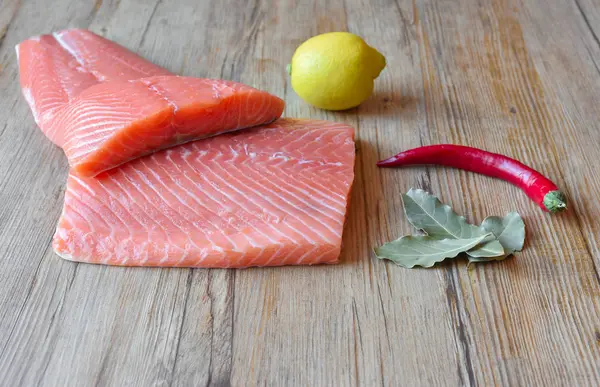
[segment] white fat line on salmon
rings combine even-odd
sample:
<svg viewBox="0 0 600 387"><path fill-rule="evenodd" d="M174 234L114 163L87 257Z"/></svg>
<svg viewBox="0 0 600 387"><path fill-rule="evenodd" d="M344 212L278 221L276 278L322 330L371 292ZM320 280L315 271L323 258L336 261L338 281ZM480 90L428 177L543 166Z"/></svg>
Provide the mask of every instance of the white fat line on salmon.
<svg viewBox="0 0 600 387"><path fill-rule="evenodd" d="M160 98L164 100L172 109L172 113L170 124L171 126L175 126L174 125L175 118L179 109L178 105L175 103L170 99L155 85L148 83L144 82L144 80L140 80L140 82L148 87L148 90L152 92Z"/></svg>
<svg viewBox="0 0 600 387"><path fill-rule="evenodd" d="M69 138L63 145L63 147L69 146L73 141L80 140L90 137L109 132L114 132L118 130L119 126L123 126L123 121L105 121L101 122L97 122L86 126L86 129L91 129L100 127L104 127L102 129L98 129L84 133L85 134L69 136ZM78 142L73 145L73 150L83 147L90 144L90 142ZM102 136L101 139L105 139L110 136ZM92 140L93 143L96 140Z"/></svg>
<svg viewBox="0 0 600 387"><path fill-rule="evenodd" d="M207 187L201 192L205 195L212 201L218 205L223 205L223 202L216 199L216 198L209 194ZM270 236L263 232L258 229L257 228L257 232L261 234L272 243L276 243ZM189 180L191 184L200 189L202 189L202 186L198 185L195 181L186 176L184 172L185 178ZM232 204L238 204L231 197L224 192L220 193L225 196ZM179 170L182 171L177 165L170 157L170 155L167 155L167 159ZM183 161L193 170L195 170L188 161L186 157L182 157ZM202 175L202 178L207 182L210 187L214 189L207 178ZM250 240L250 238L246 237L253 246L254 244ZM242 207L238 205L242 211L246 211ZM249 223L245 222L249 226L253 226ZM265 222L262 222L266 225L269 225ZM274 231L278 231L275 228ZM244 219L240 218L242 221ZM199 199L196 200L199 201Z"/></svg>
<svg viewBox="0 0 600 387"><path fill-rule="evenodd" d="M318 245L314 245L314 247L310 250L305 253L296 260L296 264L299 264L304 261L305 257L307 257L311 255L311 254L319 249L319 247Z"/></svg>
<svg viewBox="0 0 600 387"><path fill-rule="evenodd" d="M326 200L338 205L341 210L345 213L346 204L345 198L340 194L334 191L332 191L330 187L326 187L321 184L315 179L310 179L310 183L313 185L318 186L319 190L311 186L306 183L298 176L293 176L281 169L279 172L286 177L298 184L300 184L310 190L312 195L316 195L320 196ZM330 193L333 197L326 195L325 192ZM339 197L340 200L335 200L335 196Z"/></svg>
<svg viewBox="0 0 600 387"><path fill-rule="evenodd" d="M92 197L85 198L78 192L75 190L71 190L70 195L70 199L68 195L65 202L69 201L70 202L65 204L71 209L70 212L77 215L86 222L92 234L96 234L99 230L96 229L93 222L88 219L100 219L102 223L104 223L106 228L110 230L109 238L115 238L115 228L114 223L109 220L98 211L94 205L94 202L99 204L104 207L107 207L101 201L96 200L95 196L89 195ZM122 226L126 227L126 222L122 219L115 215L112 215L118 219ZM76 202L71 204L71 201Z"/></svg>
<svg viewBox="0 0 600 387"><path fill-rule="evenodd" d="M127 230L129 235L127 239L133 239L133 235L131 231L127 226L128 221L124 219L119 211L110 211L112 215L120 221L123 229ZM100 200L96 200L96 196L95 191L89 191L91 196L93 196L95 201L99 204L104 207L113 210ZM89 186L79 179L74 176L72 176L75 181L81 186L85 189L90 190ZM98 181L101 187L104 188L108 195L112 197L110 193L104 186L102 182ZM111 237L113 232L112 222L110 225L111 229ZM140 221L137 223L141 225ZM124 206L121 207L125 208Z"/></svg>
<svg viewBox="0 0 600 387"><path fill-rule="evenodd" d="M268 158L272 160L276 159L280 159L286 161L290 160L290 157L285 155L283 152L276 152L270 157Z"/></svg>
<svg viewBox="0 0 600 387"><path fill-rule="evenodd" d="M243 174L238 178L237 182L244 185L249 191L261 196L265 200L264 196L260 194L258 188L251 188L250 185L254 186L256 185L260 188L264 189L264 191L278 198L285 203L288 208L304 213L308 218L316 221L329 231L334 235L338 234L330 226L324 223L293 203L288 200L283 196L271 189L257 183L256 178L258 177L251 177L248 175ZM269 201L283 212L296 219L310 230L309 224L308 225L290 211L287 211L277 205L273 200L269 199ZM230 172L217 163L215 163L215 167L220 168L228 175L233 178ZM251 172L258 173L258 171L248 168L247 173ZM278 186L268 179L265 180L275 186ZM242 183L242 179L247 180L247 184ZM331 242L327 239L328 242Z"/></svg>
<svg viewBox="0 0 600 387"><path fill-rule="evenodd" d="M233 155L233 157L232 161L234 161L239 156L239 152L238 152L234 149L232 145L229 145L230 150Z"/></svg>
<svg viewBox="0 0 600 387"><path fill-rule="evenodd" d="M301 244L295 241L291 243L295 246L294 248L289 250L287 254L282 257L277 257L277 253L279 253L279 249L275 255L274 253L273 256L262 266L269 266L272 262L274 259L279 258L279 261L283 263L284 262L286 262L288 258L295 255L297 251L297 250L302 248Z"/></svg>
<svg viewBox="0 0 600 387"><path fill-rule="evenodd" d="M188 256L189 254L189 246L187 245L185 245L184 253L181 257L175 264L174 266L177 267L179 267Z"/></svg>
<svg viewBox="0 0 600 387"><path fill-rule="evenodd" d="M71 198L73 205L69 204L64 205L68 208L71 215L73 214L83 220L87 225L90 231L86 233L82 236L77 236L84 241L89 235L95 235L100 232L95 226L94 228L94 223L89 221L89 218L95 218L100 216L98 212L94 210L87 206L82 198ZM102 219L102 221L105 225L106 228L110 230L109 236L111 239L114 235L114 231L113 228L106 220Z"/></svg>
<svg viewBox="0 0 600 387"><path fill-rule="evenodd" d="M247 155L251 158L255 158L257 153L249 151L248 146L248 144L244 144L243 148L246 155Z"/></svg>
<svg viewBox="0 0 600 387"><path fill-rule="evenodd" d="M286 246L282 243L280 242L275 245L279 246L277 250L273 253L271 255L264 265L265 266L267 266L276 256L277 258L280 251ZM265 249L262 250L260 255L258 255L248 263L248 266L251 266L255 264L262 256L263 252Z"/></svg>
<svg viewBox="0 0 600 387"><path fill-rule="evenodd" d="M162 183L158 175L142 161L144 165L157 181L161 182L164 187L168 191L180 202L185 205L199 217L203 218L206 222L211 224L215 230L220 230L220 225L215 223L209 218L197 212L190 206L166 184ZM175 186L179 187L182 192L206 210L214 215L218 217L218 214L211 210L210 207L199 198L187 189L179 182L177 180L171 179ZM228 235L222 231L219 233L237 250L241 250L236 242ZM254 240L246 236L246 239L250 245L257 246ZM184 173L171 159L167 159L172 163L175 168ZM159 163L155 164L166 173L168 173ZM210 237L205 233L205 234L210 241ZM241 230L235 228L238 232Z"/></svg>
<svg viewBox="0 0 600 387"><path fill-rule="evenodd" d="M300 182L303 186L308 188L315 193L320 196L327 200L339 205L345 212L345 205L341 202L336 201L334 198L328 197L321 192L319 192L313 188L308 186L304 183ZM340 162L332 163L325 163L315 160L315 163L320 163L321 166L325 165L330 166L334 166L338 167L344 165ZM314 185L320 185L322 189L335 195L344 200L342 196L332 191L313 181ZM285 168L280 168L279 172L293 180L295 180L298 182L296 178L291 176L285 172ZM238 165L250 166L249 159L243 161ZM271 166L276 167L285 164L285 160L281 162ZM343 214L344 212L336 209L335 211ZM290 155L292 162L294 159ZM265 170L266 173L269 173L268 170ZM232 160L226 160L228 162ZM326 207L332 208L328 206Z"/></svg>
<svg viewBox="0 0 600 387"><path fill-rule="evenodd" d="M89 70L86 66L86 64L82 57L78 55L74 47L71 47L61 36L64 31L60 31L52 33L52 35L62 48L66 50L80 65L83 70L88 73L92 75L100 82L105 81L105 77L97 72Z"/></svg>
<svg viewBox="0 0 600 387"><path fill-rule="evenodd" d="M248 202L259 208L264 206L260 205L252 198L248 196L217 174L206 165L202 161L198 160L203 167L223 183L242 197ZM310 229L308 225L294 215L280 207L271 200L268 199L255 190L251 190L247 185L238 180L240 184L249 189L248 192L254 191L261 200L280 210L281 212L294 218L300 223L302 223L306 228ZM292 230L303 238L308 242L312 241L312 238L310 238L299 230L291 225L286 225ZM293 241L289 236L282 233L278 228L268 224L273 229L284 237L293 242ZM227 198L233 202L236 202L229 195L224 192L223 193ZM221 168L229 177L234 178L227 171ZM192 147L197 150L196 144L192 144ZM208 183L208 179L202 175L202 176ZM220 167L217 163L217 167ZM190 167L192 166L188 163Z"/></svg>
<svg viewBox="0 0 600 387"><path fill-rule="evenodd" d="M198 216L204 218L204 221L211 224L215 229L219 228L210 219L200 214L189 205L166 184L161 181L160 177L147 166L143 160L140 159L141 163L162 186L181 203ZM174 208L161 194L155 187L154 185L142 171L130 165L130 167L144 182L146 187L150 188L163 203L175 213L182 214ZM176 221L166 214L165 211L159 211L178 229L184 234L187 234L184 228L185 226L180 221ZM185 193L192 196L190 192L183 187L174 180L170 180ZM229 238L226 234L222 233L225 238L235 247L237 247L234 241ZM211 240L210 235L205 232L203 233L209 241L214 244L214 241ZM189 220L184 217L183 218L186 222L191 223ZM198 203L206 209L209 209L201 203ZM148 197L144 195L148 201Z"/></svg>
<svg viewBox="0 0 600 387"><path fill-rule="evenodd" d="M79 124L86 123L92 120L98 120L110 118L115 119L115 118L130 119L132 118L132 113L128 111L118 111L114 109L114 107L107 106L103 106L100 104L96 104L92 105L79 103L76 109L77 119Z"/></svg>
<svg viewBox="0 0 600 387"><path fill-rule="evenodd" d="M129 123L132 119L130 116L114 114L106 115L98 114L98 112L94 112L88 116L84 115L78 115L77 118L76 124L72 124L69 126L76 126L73 130L68 131L65 136L73 137L82 133L80 132L84 132L90 127L87 125L101 124L99 125L115 124L119 124L123 125ZM63 121L67 121L70 117L62 117Z"/></svg>
<svg viewBox="0 0 600 387"><path fill-rule="evenodd" d="M200 266L205 260L209 254L209 253L208 249L204 248L203 248L201 249L200 250L199 258L194 264L194 266ZM225 257L225 253L223 252L221 252L223 257Z"/></svg>
<svg viewBox="0 0 600 387"><path fill-rule="evenodd" d="M78 135L68 138L70 139L63 144L63 148L69 146L71 142L75 141L76 140L80 140L91 137L96 136L99 134L105 133L110 131L111 132L115 131L114 127L109 127L111 128L99 129L80 135ZM74 148L72 149L76 149L75 147L78 147L80 143L76 143ZM102 126L102 122L100 124L95 126ZM113 124L117 122L115 122L110 122L110 124ZM104 139L107 137L101 137Z"/></svg>
<svg viewBox="0 0 600 387"><path fill-rule="evenodd" d="M158 215L161 211L144 192L142 185L138 183L123 171L123 169L118 169L117 172L122 176L124 181L125 181L146 200ZM152 216L147 216L157 227L150 227L150 225L146 226L148 233L148 239L151 240L150 232L160 229L167 239L168 243L173 243L170 234L160 221L152 218ZM134 198L131 194L130 190L124 188L112 175L108 177L122 190L132 203L136 203ZM107 191L108 196L111 196L107 188L102 187ZM149 212L146 209L144 213ZM133 212L130 212L133 218ZM178 227L174 223L173 226Z"/></svg>
<svg viewBox="0 0 600 387"><path fill-rule="evenodd" d="M298 191L306 197L311 199L321 205L342 216L345 214L345 207L343 212L340 205L340 209L331 206L325 201L331 199L324 196L322 198L318 198L314 193L311 193L301 187L307 188L309 186L303 182L296 180L294 185L288 183L283 179L275 174L265 169L264 172L273 178L281 182L280 189L284 184L291 189ZM296 198L300 201L319 212L333 221L339 224L339 221L319 209L312 206L308 203L295 195L291 191L286 191L292 196ZM289 177L287 174L284 176Z"/></svg>
<svg viewBox="0 0 600 387"><path fill-rule="evenodd" d="M122 191L122 195L113 195L109 189L100 181L97 181L101 187L111 199L121 207L139 224L141 228L146 230L148 240L152 240L150 232L157 229L162 229L166 236L166 231L158 221L150 216L146 217L150 222L145 221L137 216L135 210L132 210L133 205L141 211L141 208L134 199L129 190L128 190L123 186L112 176L108 176L108 179ZM121 202L121 198L125 199L126 196L129 200L129 204L125 201ZM154 224L159 227L150 226L150 223ZM169 237L167 234L167 240ZM134 184L130 182L130 184Z"/></svg>
<svg viewBox="0 0 600 387"><path fill-rule="evenodd" d="M312 263L310 263L311 265L315 263L322 263L321 261L322 257L332 253L333 252L337 252L336 256L336 260L339 259L340 249L341 251L341 246L335 246L331 249L326 251L320 255L314 258ZM333 263L330 261L326 261L328 262L322 262L325 263ZM305 262L301 262L298 264L302 264Z"/></svg>
<svg viewBox="0 0 600 387"><path fill-rule="evenodd" d="M164 248L164 257L159 260L159 264L163 264L165 262L169 260L169 254L171 246L172 245L165 245ZM177 246L172 246L175 248L182 249Z"/></svg>
<svg viewBox="0 0 600 387"><path fill-rule="evenodd" d="M288 194L315 211L321 214L336 223L341 224L334 215L325 212L324 209L319 208L320 205L340 214L340 215L344 215L344 213L329 205L323 200L318 200L315 196L310 194L309 192L289 183L276 174L272 173L268 169L264 169L264 173L263 177L270 176L272 180L266 179L277 187L283 190ZM294 192L298 194L297 196Z"/></svg>

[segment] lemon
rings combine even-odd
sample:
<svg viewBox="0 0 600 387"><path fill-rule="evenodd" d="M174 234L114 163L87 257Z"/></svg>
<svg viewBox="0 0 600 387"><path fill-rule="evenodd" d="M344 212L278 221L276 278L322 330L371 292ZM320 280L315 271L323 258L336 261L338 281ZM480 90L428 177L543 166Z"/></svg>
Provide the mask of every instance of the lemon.
<svg viewBox="0 0 600 387"><path fill-rule="evenodd" d="M296 50L288 68L291 78L292 87L299 96L307 102L319 108L330 110L344 110L357 106L372 94L374 82L386 65L385 57L375 49L367 44L361 37L348 32L333 32L315 36L302 43Z"/></svg>

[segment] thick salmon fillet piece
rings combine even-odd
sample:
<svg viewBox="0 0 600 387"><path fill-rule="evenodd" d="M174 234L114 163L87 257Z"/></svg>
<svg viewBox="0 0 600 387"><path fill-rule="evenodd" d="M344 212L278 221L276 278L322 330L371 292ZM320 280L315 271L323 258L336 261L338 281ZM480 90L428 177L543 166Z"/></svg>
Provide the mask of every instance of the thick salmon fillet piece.
<svg viewBox="0 0 600 387"><path fill-rule="evenodd" d="M87 89L57 113L44 128L60 141L74 173L89 177L155 151L200 138L271 122L280 116L284 108L283 100L264 92L236 82L175 76L160 76L129 81L101 83Z"/></svg>
<svg viewBox="0 0 600 387"><path fill-rule="evenodd" d="M267 266L301 264L336 263L339 258L348 199L354 176L353 170L355 158L354 130L347 125L324 121L281 119L271 124L185 144L138 159L92 178L84 178L71 173L68 179L63 212L53 241L54 251L63 258L81 262L128 266L231 267Z"/></svg>
<svg viewBox="0 0 600 387"><path fill-rule="evenodd" d="M172 74L168 71L147 61L123 47L86 30L70 29L27 39L15 47L19 62L20 79L22 91L30 107L38 125L51 120L54 112L77 97L81 92L94 85L105 82L134 80L141 78ZM46 134L52 141L60 145L51 135Z"/></svg>
<svg viewBox="0 0 600 387"><path fill-rule="evenodd" d="M74 174L89 177L155 151L193 140L271 122L280 116L284 108L284 101L270 94L236 82L176 76L132 53L123 47L85 30L67 30L48 35L44 35L26 40L17 46L22 90L37 123L47 137L64 150Z"/></svg>

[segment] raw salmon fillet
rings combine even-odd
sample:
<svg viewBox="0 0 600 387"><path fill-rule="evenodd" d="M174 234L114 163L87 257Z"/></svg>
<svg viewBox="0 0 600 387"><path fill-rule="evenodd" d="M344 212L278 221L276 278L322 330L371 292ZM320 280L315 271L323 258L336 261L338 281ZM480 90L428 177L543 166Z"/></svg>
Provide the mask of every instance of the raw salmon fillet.
<svg viewBox="0 0 600 387"><path fill-rule="evenodd" d="M60 143L68 159L73 172L85 176L93 176L131 160L158 150L205 137L271 122L280 116L284 108L283 100L264 92L239 83L227 81L174 76L160 76L129 81L101 83L85 90L75 99L54 115L53 119L42 127Z"/></svg>
<svg viewBox="0 0 600 387"><path fill-rule="evenodd" d="M85 30L73 29L28 39L17 46L22 91L33 113L36 122L49 139L64 149L73 173L86 177L91 177L131 160L155 151L193 140L274 121L284 110L284 101L270 94L236 82L176 76L112 42Z"/></svg>
<svg viewBox="0 0 600 387"><path fill-rule="evenodd" d="M272 124L189 143L140 158L92 178L83 178L73 173L69 175L63 212L53 241L54 250L62 257L73 261L128 266L231 267L267 266L301 264L336 263L339 257L348 198L354 176L355 145L353 129L346 125L324 121L281 119Z"/></svg>
<svg viewBox="0 0 600 387"><path fill-rule="evenodd" d="M112 41L103 38L87 30L70 29L28 39L15 46L19 64L20 80L22 91L31 109L36 122L44 130L44 124L52 119L56 111L75 99L82 92L90 87L104 82L125 81L163 75L172 75L169 71L153 64ZM59 146L61 141L56 140L51 132L48 137Z"/></svg>

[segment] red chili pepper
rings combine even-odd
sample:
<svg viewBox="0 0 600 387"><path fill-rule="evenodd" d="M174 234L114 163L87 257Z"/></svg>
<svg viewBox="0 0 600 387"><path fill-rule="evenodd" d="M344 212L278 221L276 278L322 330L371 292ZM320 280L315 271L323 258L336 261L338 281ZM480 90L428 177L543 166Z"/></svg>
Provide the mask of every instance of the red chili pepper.
<svg viewBox="0 0 600 387"><path fill-rule="evenodd" d="M488 152L480 149L464 146L448 144L439 145L425 146L404 151L390 158L376 163L380 167L391 167L411 165L436 164L462 169L505 180L519 187L534 201L545 210L554 213L567 209L567 201L566 197L553 182L538 172L518 161L502 155Z"/></svg>

